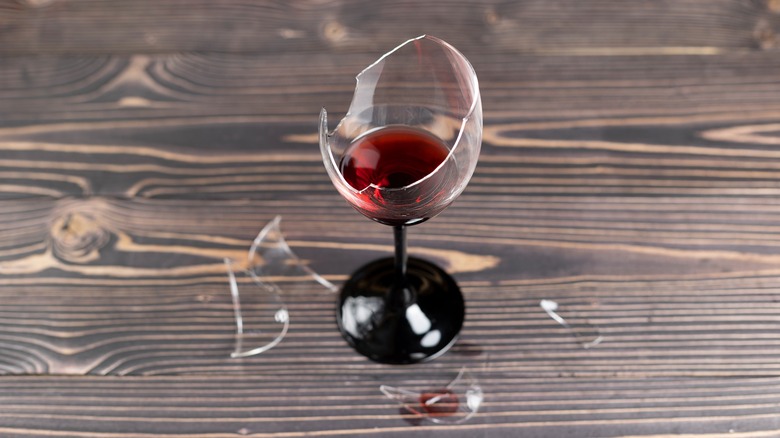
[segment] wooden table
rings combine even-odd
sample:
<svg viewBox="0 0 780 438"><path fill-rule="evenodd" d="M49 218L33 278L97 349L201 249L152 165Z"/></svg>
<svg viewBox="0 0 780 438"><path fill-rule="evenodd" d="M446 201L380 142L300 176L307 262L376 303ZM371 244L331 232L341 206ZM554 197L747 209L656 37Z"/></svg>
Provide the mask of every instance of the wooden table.
<svg viewBox="0 0 780 438"><path fill-rule="evenodd" d="M780 436L780 52L780 2L773 0L434 2L283 1L3 0L0 4L0 392L0 437L321 437L325 436L570 437L771 437ZM357 71L406 38L428 32L454 44L471 60L480 78L485 114L484 146L478 169L465 193L441 216L410 231L411 252L446 266L462 285L469 309L460 341L448 354L428 364L403 367L376 365L355 354L337 334L333 295L314 288L285 296L292 321L289 334L277 348L249 359L229 359L234 329L222 257L242 258L260 227L279 213L288 243L318 271L337 284L365 261L391 252L391 229L366 220L341 200L325 174L316 142L317 113L325 105L335 119L346 110ZM481 384L486 396L478 416L458 426L437 425L408 416L378 391L379 384L432 385L446 380L467 365ZM557 300L565 317L599 326L605 340L587 350L538 307L541 299Z"/></svg>

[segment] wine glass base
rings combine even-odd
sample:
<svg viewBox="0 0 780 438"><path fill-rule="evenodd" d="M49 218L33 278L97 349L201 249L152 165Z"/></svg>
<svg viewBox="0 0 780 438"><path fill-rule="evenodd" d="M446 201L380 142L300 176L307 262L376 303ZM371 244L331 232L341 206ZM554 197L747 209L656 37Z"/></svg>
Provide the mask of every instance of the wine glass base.
<svg viewBox="0 0 780 438"><path fill-rule="evenodd" d="M356 351L374 361L389 364L408 364L432 359L442 354L453 345L463 324L465 313L465 307L463 297L454 279L439 267L421 259L409 257L407 268L407 288L397 288L393 258L383 258L370 263L357 270L342 288L337 310L337 321L339 329L345 339Z"/></svg>

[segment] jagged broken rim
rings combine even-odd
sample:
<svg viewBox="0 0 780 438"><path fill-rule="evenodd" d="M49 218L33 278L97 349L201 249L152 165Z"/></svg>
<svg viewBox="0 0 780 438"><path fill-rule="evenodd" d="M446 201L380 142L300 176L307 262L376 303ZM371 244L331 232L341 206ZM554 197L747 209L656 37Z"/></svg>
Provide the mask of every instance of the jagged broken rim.
<svg viewBox="0 0 780 438"><path fill-rule="evenodd" d="M426 181L441 171L449 161L453 159L454 155L460 146L462 137L470 120L474 117L477 108L481 102L478 79L472 65L464 55L448 43L438 38L424 34L407 40L383 55L356 75L356 84L349 110L339 122L334 130L328 132L327 113L326 107L321 108L320 115L319 138L320 148L326 170L333 181L353 194L358 195L371 189L384 193L405 191ZM423 39L431 41L447 49L462 61L468 69L469 86L472 93L472 98L466 115L462 117L459 129L453 146L449 149L447 157L432 171L425 176L405 186L396 188L382 187L372 183L361 189L357 189L347 182L342 173L332 150L329 138L334 136L339 130L342 125L352 114L352 108L361 86L360 82L361 77L377 67L399 50L409 44Z"/></svg>

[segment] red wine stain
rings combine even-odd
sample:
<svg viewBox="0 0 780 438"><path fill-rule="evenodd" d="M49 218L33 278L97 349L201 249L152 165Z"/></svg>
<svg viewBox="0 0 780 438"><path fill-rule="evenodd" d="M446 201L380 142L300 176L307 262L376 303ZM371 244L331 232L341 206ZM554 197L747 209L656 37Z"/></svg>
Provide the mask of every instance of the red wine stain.
<svg viewBox="0 0 780 438"><path fill-rule="evenodd" d="M420 395L420 404L425 412L430 415L439 416L449 416L455 414L458 410L459 403L458 398L453 392L447 389L443 389L433 392L425 392Z"/></svg>

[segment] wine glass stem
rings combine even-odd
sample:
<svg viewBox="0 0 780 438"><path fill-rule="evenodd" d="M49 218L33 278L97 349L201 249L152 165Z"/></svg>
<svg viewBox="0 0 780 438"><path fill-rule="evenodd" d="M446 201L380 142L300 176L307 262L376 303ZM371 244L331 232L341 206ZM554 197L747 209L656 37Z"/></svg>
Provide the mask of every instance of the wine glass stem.
<svg viewBox="0 0 780 438"><path fill-rule="evenodd" d="M406 240L406 227L402 225L394 227L395 255L395 267L396 285L403 287L406 285L407 266L408 258Z"/></svg>
<svg viewBox="0 0 780 438"><path fill-rule="evenodd" d="M395 266L395 283L390 293L388 305L397 309L404 309L415 302L416 296L414 289L407 280L407 269L408 259L406 239L406 226L394 226L395 256L394 262Z"/></svg>

